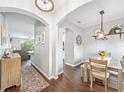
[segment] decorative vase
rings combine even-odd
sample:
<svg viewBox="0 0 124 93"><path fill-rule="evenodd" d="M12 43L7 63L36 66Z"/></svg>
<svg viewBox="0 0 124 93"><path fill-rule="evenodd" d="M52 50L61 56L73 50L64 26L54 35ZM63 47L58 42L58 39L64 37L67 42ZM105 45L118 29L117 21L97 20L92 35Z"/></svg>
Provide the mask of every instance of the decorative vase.
<svg viewBox="0 0 124 93"><path fill-rule="evenodd" d="M119 30L114 31L117 33L118 33L121 31Z"/></svg>
<svg viewBox="0 0 124 93"><path fill-rule="evenodd" d="M102 60L103 58L104 60L104 56L100 56Z"/></svg>

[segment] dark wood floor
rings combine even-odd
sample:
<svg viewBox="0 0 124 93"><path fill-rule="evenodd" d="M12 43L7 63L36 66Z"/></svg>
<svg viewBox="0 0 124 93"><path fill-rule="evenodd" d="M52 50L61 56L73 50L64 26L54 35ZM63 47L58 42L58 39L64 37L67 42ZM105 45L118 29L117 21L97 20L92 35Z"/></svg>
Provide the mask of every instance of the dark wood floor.
<svg viewBox="0 0 124 93"><path fill-rule="evenodd" d="M89 92L91 91L96 92L96 91L100 92L98 91L103 92L104 90L104 86L102 86L102 83L97 81L97 84L94 84L92 90L89 86L89 84L83 82L83 78L81 78L80 71L80 66L73 68L69 66L65 65L64 70L64 74L60 76L58 80L53 80L50 82L50 86L43 90L45 92Z"/></svg>
<svg viewBox="0 0 124 93"><path fill-rule="evenodd" d="M41 91L44 92L104 92L104 87L102 83L97 80L96 83L93 84L93 88L91 88L89 87L89 83L85 83L83 82L83 78L81 78L80 73L80 66L73 68L69 66L65 65L64 69L64 73L58 77L60 78L56 80L53 80L49 81L46 79L50 84L50 86L49 86L43 90ZM5 91L9 91L14 92L12 91L16 92L14 91L18 92L20 91L19 87L13 87L8 89Z"/></svg>

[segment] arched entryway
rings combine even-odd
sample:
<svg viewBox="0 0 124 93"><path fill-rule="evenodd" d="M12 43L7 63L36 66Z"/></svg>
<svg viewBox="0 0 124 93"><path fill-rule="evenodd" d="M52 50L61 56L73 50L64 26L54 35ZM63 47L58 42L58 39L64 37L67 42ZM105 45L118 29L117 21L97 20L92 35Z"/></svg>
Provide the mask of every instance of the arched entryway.
<svg viewBox="0 0 124 93"><path fill-rule="evenodd" d="M2 44L3 47L7 45L13 48L14 53L20 53L22 61L28 61L28 51L25 49L22 50L21 47L23 43L23 48L26 48L24 47L27 42L29 43L33 42L34 47L33 51L34 51L32 56L31 54L31 61L32 65L37 69L30 70L33 68L28 66L27 65L29 64L23 62L22 64L23 65L22 70L22 85L16 90L14 90L15 91L41 91L44 85L49 85L47 82L45 83L43 78L42 80L42 75L35 74L38 72L37 71L37 70L44 74L45 77L49 76L49 32L48 23L38 16L32 13L25 10L11 7L0 7L0 12L1 16L0 16L4 22L0 22L1 23L0 25L5 28L7 33L6 37L8 41L6 43ZM34 81L34 84L38 80L37 75L38 76L41 78L36 84L39 82L41 86L40 86L38 90L38 86L35 88L32 87L35 86L35 85L30 84L33 83L32 80L37 78L37 80ZM41 41L42 37L45 40ZM25 90L29 88L31 88L33 89ZM26 85L29 85L27 87L26 89ZM33 72L34 74L32 74ZM30 85L31 87L29 87ZM11 91L11 89L9 90ZM27 31L29 32L26 32ZM29 42L30 41L32 42ZM23 64L24 63L24 66ZM48 78L49 80L49 77ZM26 83L27 81L27 84ZM43 83L44 81L44 84ZM13 88L12 90L13 91Z"/></svg>

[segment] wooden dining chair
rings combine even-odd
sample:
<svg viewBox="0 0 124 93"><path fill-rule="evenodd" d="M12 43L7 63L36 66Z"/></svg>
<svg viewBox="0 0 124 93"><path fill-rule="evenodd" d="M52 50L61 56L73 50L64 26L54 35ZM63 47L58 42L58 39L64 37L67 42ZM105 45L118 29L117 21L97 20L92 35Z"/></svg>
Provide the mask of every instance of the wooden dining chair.
<svg viewBox="0 0 124 93"><path fill-rule="evenodd" d="M90 63L90 82L91 80L90 86L92 89L94 79L96 78L101 80L105 82L105 91L107 91L108 81L107 81L109 77L109 73L107 71L107 61L99 60L89 58L91 59L89 59Z"/></svg>

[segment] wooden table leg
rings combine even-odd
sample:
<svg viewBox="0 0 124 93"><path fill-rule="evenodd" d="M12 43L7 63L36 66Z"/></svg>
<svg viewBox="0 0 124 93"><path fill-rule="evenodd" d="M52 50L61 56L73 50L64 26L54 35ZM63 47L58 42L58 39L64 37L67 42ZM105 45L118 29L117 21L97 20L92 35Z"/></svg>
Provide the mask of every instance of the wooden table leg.
<svg viewBox="0 0 124 93"><path fill-rule="evenodd" d="M122 70L118 70L118 91L121 92L122 90L123 77L123 73Z"/></svg>

